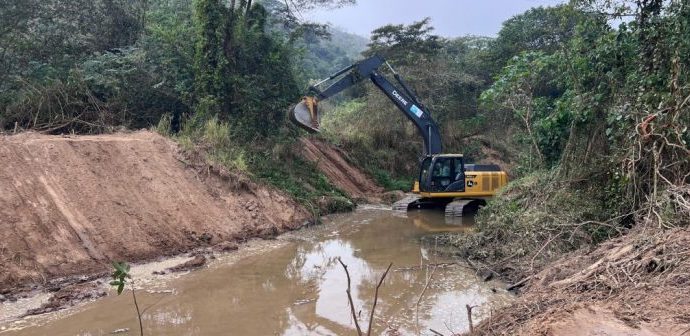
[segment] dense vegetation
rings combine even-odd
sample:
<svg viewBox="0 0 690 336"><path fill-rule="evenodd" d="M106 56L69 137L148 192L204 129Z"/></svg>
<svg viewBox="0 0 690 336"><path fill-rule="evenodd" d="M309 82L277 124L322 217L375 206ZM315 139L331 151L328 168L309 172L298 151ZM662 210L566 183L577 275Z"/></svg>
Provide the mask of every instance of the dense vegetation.
<svg viewBox="0 0 690 336"><path fill-rule="evenodd" d="M285 117L288 106L298 100L309 79L323 71L325 61L335 64L351 62L338 48L348 49L349 56L361 41L350 35L317 24L297 20L295 13L319 6L339 6L352 2L348 0L292 0L289 7L281 1L160 0L34 1L11 0L2 4L0 42L0 129L8 131L33 130L52 134L109 132L120 128L135 129L156 126L159 131L174 137L188 150L200 150L207 153L209 159L278 185L308 203L318 196L327 195L338 197L344 196L314 169L291 169L305 164L291 154L290 144L300 133L286 123ZM308 64L317 66L309 73L301 69ZM328 39L331 31L335 39Z"/></svg>
<svg viewBox="0 0 690 336"><path fill-rule="evenodd" d="M363 47L362 57L378 53L386 57L411 85L442 127L446 152L464 152L471 160L502 164L516 181L483 213L481 234L462 244L482 245L496 240L516 242L525 257L548 241L553 241L541 254L577 248L584 243L596 242L644 220L667 226L686 219L678 214L688 180L689 103L690 10L686 1L619 1L579 0L555 7L533 9L507 20L496 38L470 36L448 39L434 34L431 20L425 19L409 25L387 25L374 31L366 48L360 39L321 25L298 20L296 12L320 6L342 6L353 0L315 0L279 1L161 0L31 1L5 0L0 16L0 129L11 131L29 129L50 133L94 133L156 126L159 131L177 139L188 150L201 150L212 160L283 188L309 205L322 195L341 200L345 195L291 151L293 143L303 132L287 124L284 111L299 98L308 83L354 61ZM325 137L348 151L352 160L366 169L388 188L407 189L416 171L421 142L411 124L373 86L365 85L331 101L324 121ZM516 248L507 243L487 257L503 258Z"/></svg>

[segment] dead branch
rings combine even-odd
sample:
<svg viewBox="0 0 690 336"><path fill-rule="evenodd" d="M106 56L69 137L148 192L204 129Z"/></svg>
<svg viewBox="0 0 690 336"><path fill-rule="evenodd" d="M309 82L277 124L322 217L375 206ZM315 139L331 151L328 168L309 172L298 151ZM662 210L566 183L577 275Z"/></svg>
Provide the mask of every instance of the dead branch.
<svg viewBox="0 0 690 336"><path fill-rule="evenodd" d="M436 335L440 336L444 336L445 335L435 330L430 328L429 330Z"/></svg>
<svg viewBox="0 0 690 336"><path fill-rule="evenodd" d="M382 275L376 287L375 292L374 300L370 315L369 323L368 327L367 336L371 336L371 331L374 320L375 309L377 304L378 298L379 289L388 273L393 264L392 262L391 262L384 273Z"/></svg>
<svg viewBox="0 0 690 336"><path fill-rule="evenodd" d="M510 291L517 288L522 286L523 285L533 277L531 276L529 276L525 278L512 285L508 286L505 290Z"/></svg>
<svg viewBox="0 0 690 336"><path fill-rule="evenodd" d="M474 332L474 328L472 318L472 309L478 306L471 306L468 304L466 304L467 318L468 316L469 331L471 335Z"/></svg>
<svg viewBox="0 0 690 336"><path fill-rule="evenodd" d="M362 336L362 332L359 324L352 297L351 292L351 280L349 272L346 265L342 262L341 258L338 257L337 259L345 271L347 278L347 287L346 291L348 299L352 317L354 321L358 335ZM378 286L377 289L378 292Z"/></svg>
<svg viewBox="0 0 690 336"><path fill-rule="evenodd" d="M415 306L415 313L416 319L417 331L419 331L419 305L430 283L437 268L437 266L434 266L431 273L427 279L425 285L420 294Z"/></svg>

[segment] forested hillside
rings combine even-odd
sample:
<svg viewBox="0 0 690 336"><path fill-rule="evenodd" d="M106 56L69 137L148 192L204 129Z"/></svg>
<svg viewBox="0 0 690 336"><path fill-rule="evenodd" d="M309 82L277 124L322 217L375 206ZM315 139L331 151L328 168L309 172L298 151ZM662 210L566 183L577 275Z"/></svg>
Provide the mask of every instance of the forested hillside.
<svg viewBox="0 0 690 336"><path fill-rule="evenodd" d="M335 71L345 67L357 61L361 58L361 52L365 50L369 39L357 35L348 33L332 27L328 27L325 36L311 35L304 36L294 44L302 52L297 63L298 72L301 77L307 80L323 79L330 75Z"/></svg>

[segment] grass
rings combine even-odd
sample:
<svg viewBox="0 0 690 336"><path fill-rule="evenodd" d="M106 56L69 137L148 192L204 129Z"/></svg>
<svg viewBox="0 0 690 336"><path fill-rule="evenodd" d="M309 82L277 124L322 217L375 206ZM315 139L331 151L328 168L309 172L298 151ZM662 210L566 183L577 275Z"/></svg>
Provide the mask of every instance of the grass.
<svg viewBox="0 0 690 336"><path fill-rule="evenodd" d="M414 178L410 177L400 177L396 178L392 177L389 172L379 168L373 167L366 170L373 176L376 181L378 185L382 186L386 191L395 190L400 190L406 192L410 191L414 182Z"/></svg>
<svg viewBox="0 0 690 336"><path fill-rule="evenodd" d="M175 135L169 135L169 118L163 118L155 130L163 135L170 136L178 142L184 151L202 151L208 161L221 165L231 171L240 172L255 181L271 185L287 193L317 216L328 213L348 211L354 209L355 204L346 193L331 184L313 163L306 161L293 153L293 147L296 137L287 131L270 138L259 139L249 142L244 139L237 139L229 124L213 118L200 122L193 119L184 124L181 132Z"/></svg>

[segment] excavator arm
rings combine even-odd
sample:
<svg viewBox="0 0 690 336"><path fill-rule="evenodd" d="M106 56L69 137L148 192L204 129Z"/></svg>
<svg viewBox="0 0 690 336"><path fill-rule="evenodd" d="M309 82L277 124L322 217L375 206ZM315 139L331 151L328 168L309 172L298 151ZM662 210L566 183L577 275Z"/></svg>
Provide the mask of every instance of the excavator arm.
<svg viewBox="0 0 690 336"><path fill-rule="evenodd" d="M424 155L427 156L442 153L442 143L438 126L431 116L428 110L417 98L394 69L380 56L374 56L342 69L323 80L309 87L311 96L307 96L291 110L290 117L293 122L310 132L318 132L320 115L318 108L318 101L325 100L368 78L381 90L408 119L414 123L424 140ZM378 71L379 67L384 64L390 68L402 90L392 83ZM319 88L326 83L337 80L323 90Z"/></svg>

